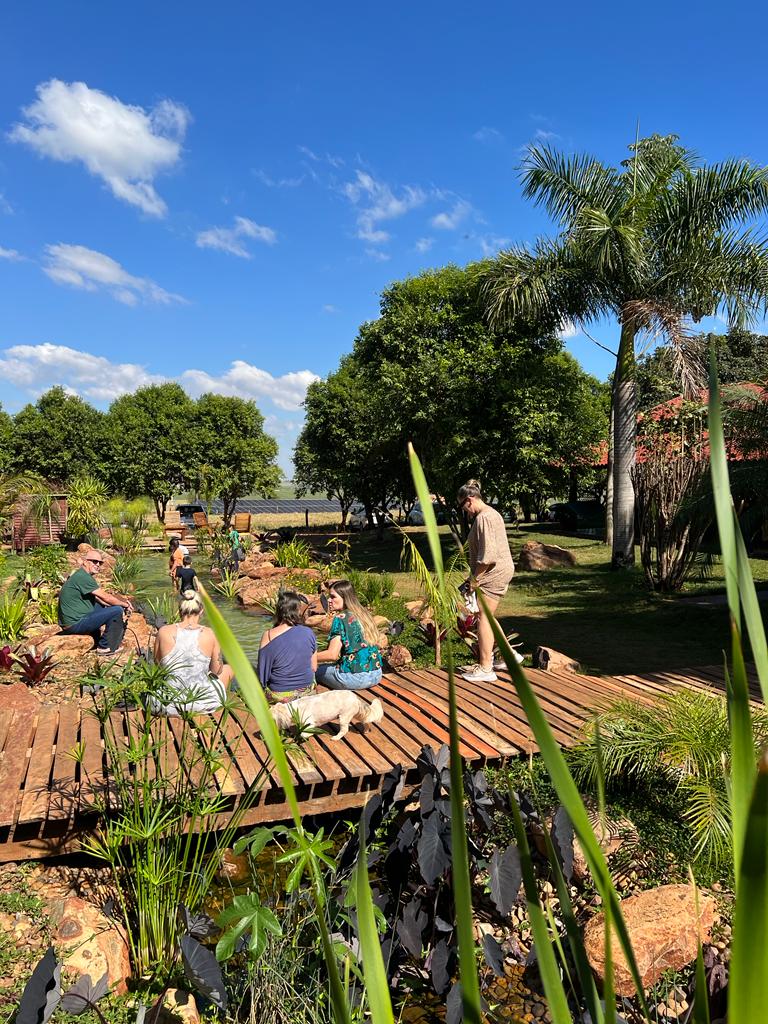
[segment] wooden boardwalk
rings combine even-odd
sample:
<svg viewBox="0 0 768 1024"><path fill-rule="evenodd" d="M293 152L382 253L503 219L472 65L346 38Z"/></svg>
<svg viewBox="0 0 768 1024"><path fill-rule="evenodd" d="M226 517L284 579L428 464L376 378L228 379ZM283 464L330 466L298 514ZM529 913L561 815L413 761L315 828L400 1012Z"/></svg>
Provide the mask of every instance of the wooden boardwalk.
<svg viewBox="0 0 768 1024"><path fill-rule="evenodd" d="M48 856L76 849L79 838L98 824L93 798L105 789L104 744L97 719L74 703L22 711L0 710L0 862ZM417 782L416 759L424 744L437 748L448 741L448 680L444 671L423 669L388 673L375 691L361 694L364 698L380 697L386 710L384 720L363 732L352 730L339 743L331 740L332 731L311 738L290 760L302 813L315 814L361 807L393 766L402 765L408 782ZM525 670L557 739L564 747L573 743L590 712L622 696L645 702L681 686L723 691L723 669L710 667L679 672L603 677ZM534 739L509 676L501 672L496 683L472 684L456 680L462 756L478 767L536 751ZM289 816L285 796L275 772L270 772L266 750L253 717L242 712L230 718L226 731L227 748L236 753L217 773L218 790L235 806L257 781L263 781L255 800L244 816L243 824L286 820ZM135 727L132 712L122 713L117 725L127 741ZM79 744L83 751L79 760L71 755ZM170 719L170 737L179 735Z"/></svg>

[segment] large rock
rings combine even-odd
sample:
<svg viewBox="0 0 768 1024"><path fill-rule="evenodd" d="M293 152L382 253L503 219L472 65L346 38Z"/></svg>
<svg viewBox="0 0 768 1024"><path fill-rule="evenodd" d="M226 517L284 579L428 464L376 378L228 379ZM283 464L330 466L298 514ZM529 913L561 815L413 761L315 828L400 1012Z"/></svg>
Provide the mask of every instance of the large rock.
<svg viewBox="0 0 768 1024"><path fill-rule="evenodd" d="M551 545L529 540L523 547L517 560L517 568L524 570L539 571L564 566L576 566L576 558L572 552L556 545Z"/></svg>
<svg viewBox="0 0 768 1024"><path fill-rule="evenodd" d="M195 999L190 993L179 989L168 989L165 994L159 1017L158 1024L200 1024L200 1018Z"/></svg>
<svg viewBox="0 0 768 1024"><path fill-rule="evenodd" d="M245 607L266 610L265 601L272 605L280 588L280 577L262 580L252 580L237 593L237 600Z"/></svg>
<svg viewBox="0 0 768 1024"><path fill-rule="evenodd" d="M386 657L386 661L391 668L396 669L402 668L411 663L413 659L411 653L408 648L401 644L394 644L387 652Z"/></svg>
<svg viewBox="0 0 768 1024"><path fill-rule="evenodd" d="M110 986L117 994L125 994L127 990L126 981L130 974L129 951L124 931L118 923L106 917L100 910L79 897L70 896L52 903L49 914L54 941L63 959L63 966L79 975L89 974L94 983L107 973Z"/></svg>
<svg viewBox="0 0 768 1024"><path fill-rule="evenodd" d="M0 676L0 703L4 711L12 711L23 712L29 715L34 715L40 706L40 700L36 693L24 683L18 680L10 682L12 676L3 672ZM10 680L6 685L5 680Z"/></svg>
<svg viewBox="0 0 768 1024"><path fill-rule="evenodd" d="M27 634L25 644L28 646L35 646L39 651L50 645L51 638L61 633L61 627L57 624L36 624L27 628Z"/></svg>
<svg viewBox="0 0 768 1024"><path fill-rule="evenodd" d="M57 662L65 660L79 660L94 650L93 638L88 635L83 636L77 635L66 635L58 634L47 639L42 647L38 647L38 654L45 648L49 649Z"/></svg>
<svg viewBox="0 0 768 1024"><path fill-rule="evenodd" d="M536 648L532 659L534 668L546 671L557 671L578 672L580 667L579 663L567 655L550 648L541 646Z"/></svg>
<svg viewBox="0 0 768 1024"><path fill-rule="evenodd" d="M676 884L660 886L623 900L621 906L644 990L651 988L666 971L678 972L696 958L699 938L704 944L709 941L711 928L716 919L715 902L711 896L698 892L699 912L697 916L694 889L690 885ZM603 981L605 964L604 914L600 913L587 923L584 934L584 944L591 966L599 980ZM611 941L616 993L622 996L632 997L635 990L631 975L614 930Z"/></svg>

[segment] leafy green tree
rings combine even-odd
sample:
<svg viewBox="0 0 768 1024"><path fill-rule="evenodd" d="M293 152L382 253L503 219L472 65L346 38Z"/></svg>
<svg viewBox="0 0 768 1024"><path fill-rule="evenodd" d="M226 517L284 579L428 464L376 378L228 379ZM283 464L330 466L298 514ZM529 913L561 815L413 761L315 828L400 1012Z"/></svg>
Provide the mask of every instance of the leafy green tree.
<svg viewBox="0 0 768 1024"><path fill-rule="evenodd" d="M13 421L10 415L3 410L0 403L0 476L8 472L11 466L13 451Z"/></svg>
<svg viewBox="0 0 768 1024"><path fill-rule="evenodd" d="M238 499L254 491L268 497L273 495L281 477L280 471L275 462L278 450L277 441L263 431L264 419L255 402L237 397L206 393L195 404L193 434L198 466L206 466L209 478L216 479L218 493L223 503L224 522L228 525Z"/></svg>
<svg viewBox="0 0 768 1024"><path fill-rule="evenodd" d="M381 391L371 386L370 379L354 356L347 356L342 359L339 369L324 380L313 382L309 387L305 401L306 419L294 452L294 480L298 497L313 491L321 491L340 502L344 526L350 506L356 499L362 502L372 523L374 508L386 506L393 492L391 416L382 410Z"/></svg>
<svg viewBox="0 0 768 1024"><path fill-rule="evenodd" d="M185 487L194 474L195 454L194 421L195 404L177 383L164 383L143 388L117 399L111 406L107 415L108 455L106 459L106 470L111 492L133 497L148 495L154 502L158 517L163 522L167 505L174 494Z"/></svg>
<svg viewBox="0 0 768 1024"><path fill-rule="evenodd" d="M659 334L682 348L684 317L698 320L723 308L733 324L743 322L765 303L768 286L768 246L743 224L768 210L768 170L741 160L729 160L717 165L700 166L695 156L676 143L677 136L653 136L630 147L632 156L617 170L587 155L568 157L548 147L531 147L523 166L524 195L545 207L561 227L559 238L539 242L532 250L520 246L501 253L485 273L484 286L491 322L499 326L524 316L557 328L569 320L584 324L609 315L618 321L619 335L613 397L613 527L612 564L617 567L634 562L634 493L631 474L636 448L636 343L644 336Z"/></svg>
<svg viewBox="0 0 768 1024"><path fill-rule="evenodd" d="M375 430L383 441L379 470L395 492L409 476L405 458L406 443L413 439L432 485L451 503L459 486L470 477L480 477L490 496L506 504L534 493L542 497L567 490L571 466L594 461L593 450L608 431L604 400L597 400L602 385L582 371L576 361L562 351L562 342L553 335L543 335L527 322L494 330L488 326L477 290L477 268L448 267L393 284L382 296L381 317L362 326L353 353L361 372Z"/></svg>
<svg viewBox="0 0 768 1024"><path fill-rule="evenodd" d="M62 386L56 386L43 394L36 403L25 406L14 418L13 424L11 466L14 472L21 473L29 472L37 474L52 482L63 483L71 477L83 473L103 475L102 461L105 441L104 415L77 396L68 394Z"/></svg>

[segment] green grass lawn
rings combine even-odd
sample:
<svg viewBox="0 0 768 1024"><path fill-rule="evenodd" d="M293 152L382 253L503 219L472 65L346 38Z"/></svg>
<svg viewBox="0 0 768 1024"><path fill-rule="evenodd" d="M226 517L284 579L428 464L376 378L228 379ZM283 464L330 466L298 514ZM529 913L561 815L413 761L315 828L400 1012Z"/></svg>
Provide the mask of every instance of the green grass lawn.
<svg viewBox="0 0 768 1024"><path fill-rule="evenodd" d="M721 566L716 563L710 578L689 583L681 596L661 597L648 592L640 568L626 572L610 572L608 550L600 541L560 534L556 529L537 526L508 531L514 557L527 540L538 540L568 548L577 556L577 566L542 572L518 572L500 607L498 616L507 633L517 630L528 653L540 644L552 647L576 659L588 671L607 674L643 672L720 664L728 637L727 609L722 603L703 607L696 603L696 597L710 597L725 590ZM353 538L351 557L356 568L390 572L395 576L397 589L405 599L419 595L414 578L400 571L401 538L393 531L386 531L383 540L368 532ZM768 581L768 560L751 559L755 581ZM420 527L408 530L430 564L426 536ZM453 550L448 528L440 528L446 554Z"/></svg>

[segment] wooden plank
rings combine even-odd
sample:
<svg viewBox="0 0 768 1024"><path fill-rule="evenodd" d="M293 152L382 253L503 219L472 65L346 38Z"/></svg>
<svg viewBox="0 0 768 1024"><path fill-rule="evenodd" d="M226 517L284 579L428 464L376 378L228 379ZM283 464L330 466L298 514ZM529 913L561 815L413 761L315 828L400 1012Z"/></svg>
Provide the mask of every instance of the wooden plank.
<svg viewBox="0 0 768 1024"><path fill-rule="evenodd" d="M104 752L102 744L101 725L94 715L84 710L81 712L80 729L80 742L83 748L83 756L81 766L81 778L79 808L81 812L87 812L98 808L102 801L106 800L106 779L103 766Z"/></svg>
<svg viewBox="0 0 768 1024"><path fill-rule="evenodd" d="M195 721L198 726L198 734L201 743L205 743L207 749L216 760L214 771L215 778L220 792L227 796L236 796L242 794L245 790L243 780L231 758L225 745L222 723L218 721L214 729L205 728L210 721L210 716L195 716Z"/></svg>
<svg viewBox="0 0 768 1024"><path fill-rule="evenodd" d="M261 786L265 791L279 787L279 780L275 781L270 773L266 748L263 744L251 743L247 734L247 729L231 714L226 723L224 730L228 746L239 770L242 774L244 782L244 791L251 787L259 776ZM266 761L262 759L262 755L266 755Z"/></svg>
<svg viewBox="0 0 768 1024"><path fill-rule="evenodd" d="M38 821L45 818L50 796L50 780L54 757L55 743L58 727L58 713L55 707L41 706L37 719L34 737L31 748L29 763L25 785L17 819L19 823Z"/></svg>
<svg viewBox="0 0 768 1024"><path fill-rule="evenodd" d="M31 742L36 719L35 709L15 710L9 727L8 738L0 766L0 826L9 826L14 824L16 806L18 802L26 774Z"/></svg>
<svg viewBox="0 0 768 1024"><path fill-rule="evenodd" d="M425 700L418 703L406 701L392 684L383 681L379 686L380 692L386 692L388 703L400 709L424 734L423 744L436 742L440 745L450 743L450 736L447 728L447 711L440 714L439 710ZM460 756L467 760L476 760L479 753L465 736L460 743ZM431 712L433 717L437 711L438 718L446 723L444 728L425 712Z"/></svg>
<svg viewBox="0 0 768 1024"><path fill-rule="evenodd" d="M52 776L50 798L47 814L49 819L73 819L78 804L79 784L76 777L79 766L71 755L77 741L80 713L78 707L72 704L60 704L58 711L59 715L58 730Z"/></svg>
<svg viewBox="0 0 768 1024"><path fill-rule="evenodd" d="M393 764L399 764L404 767L414 767L422 745L399 726L388 713L386 702L382 701L384 708L384 719L374 727L377 747L384 752ZM364 700L371 701L376 697L375 687L372 693L370 690L360 691L359 696Z"/></svg>
<svg viewBox="0 0 768 1024"><path fill-rule="evenodd" d="M144 735L145 729L145 712L141 710L131 710L126 713L126 724L131 745L136 751L147 741ZM153 783L157 773L154 750L148 750L142 760L135 762L135 770L140 777L143 783ZM151 729L150 727L150 742L152 742Z"/></svg>

